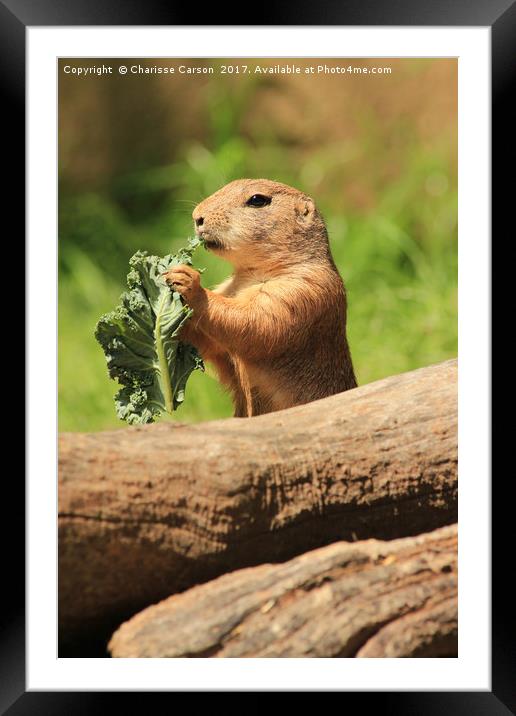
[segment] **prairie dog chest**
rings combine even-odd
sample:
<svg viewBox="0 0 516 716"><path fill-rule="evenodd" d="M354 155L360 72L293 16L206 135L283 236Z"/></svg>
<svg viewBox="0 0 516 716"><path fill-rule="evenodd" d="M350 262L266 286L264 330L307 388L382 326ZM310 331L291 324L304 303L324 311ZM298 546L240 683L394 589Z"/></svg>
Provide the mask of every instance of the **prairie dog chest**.
<svg viewBox="0 0 516 716"><path fill-rule="evenodd" d="M259 291L268 279L264 276L254 273L250 274L236 275L230 277L225 281L214 289L215 292L230 297L234 297L249 294L250 297L255 292Z"/></svg>
<svg viewBox="0 0 516 716"><path fill-rule="evenodd" d="M247 361L236 355L230 354L235 371L239 388L246 397L247 401L251 400L251 392L257 390L261 393L269 393L270 378L267 370L263 367ZM230 277L216 288L216 292L231 298L237 298L245 302L253 300L253 295L260 292L270 277L263 276L256 272L247 274L235 275Z"/></svg>

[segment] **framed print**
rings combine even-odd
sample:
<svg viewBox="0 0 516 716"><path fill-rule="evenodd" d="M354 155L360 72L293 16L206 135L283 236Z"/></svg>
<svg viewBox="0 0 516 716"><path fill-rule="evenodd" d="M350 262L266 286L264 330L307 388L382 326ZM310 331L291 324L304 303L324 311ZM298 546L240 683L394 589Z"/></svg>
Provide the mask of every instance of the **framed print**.
<svg viewBox="0 0 516 716"><path fill-rule="evenodd" d="M490 217L501 222L507 187L490 202L490 169L507 163L508 121L503 105L509 91L515 12L512 4L454 8L397 7L387 18L379 5L366 10L274 9L268 25L189 24L189 18L153 4L118 9L92 4L87 9L6 2L0 7L7 136L26 148L27 316L27 477L7 486L19 513L7 536L20 552L4 595L2 713L91 711L128 695L142 705L168 691L343 691L347 699L381 700L394 713L509 713L516 703L510 672L507 591L491 587L491 546L503 545L506 522L491 523L490 442ZM22 216L23 161L13 162L12 203ZM494 586L501 577L499 560L493 560Z"/></svg>

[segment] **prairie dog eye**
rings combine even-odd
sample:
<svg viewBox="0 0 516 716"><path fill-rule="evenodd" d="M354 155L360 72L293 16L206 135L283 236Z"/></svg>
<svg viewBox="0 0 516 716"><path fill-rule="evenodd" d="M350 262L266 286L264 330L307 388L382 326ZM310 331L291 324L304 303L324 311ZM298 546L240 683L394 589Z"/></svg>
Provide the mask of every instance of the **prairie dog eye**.
<svg viewBox="0 0 516 716"><path fill-rule="evenodd" d="M246 205L252 207L260 208L270 204L273 198L263 195L259 194L255 194L247 200Z"/></svg>

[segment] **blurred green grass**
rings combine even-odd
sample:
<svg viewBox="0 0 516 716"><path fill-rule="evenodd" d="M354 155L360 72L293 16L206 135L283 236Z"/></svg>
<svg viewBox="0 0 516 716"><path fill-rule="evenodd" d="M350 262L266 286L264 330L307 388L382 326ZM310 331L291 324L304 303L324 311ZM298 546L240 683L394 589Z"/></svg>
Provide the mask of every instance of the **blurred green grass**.
<svg viewBox="0 0 516 716"><path fill-rule="evenodd" d="M323 144L304 151L271 135L260 139L239 132L241 117L253 95L247 87L245 97L226 102L222 83L210 100L211 134L205 141L185 142L175 162L120 175L103 192L74 192L61 188L59 206L59 430L93 431L125 426L115 416L113 396L118 387L107 376L104 356L92 333L99 316L113 308L125 286L129 257L139 248L162 256L182 246L192 233L191 211L197 202L234 178L265 177L292 184L312 195L326 219L334 257L348 292L348 336L359 385L446 359L457 355L457 196L455 159L449 137L429 148L407 132L395 171L383 175L371 166L391 166L393 148L382 146L374 126L368 128L362 141ZM187 385L185 402L170 420L195 422L233 415L231 401L209 372L194 372ZM201 282L210 288L230 274L231 266L200 248L194 257L194 265L207 268ZM368 168L376 199L360 207L347 202L342 188L355 173L367 181Z"/></svg>

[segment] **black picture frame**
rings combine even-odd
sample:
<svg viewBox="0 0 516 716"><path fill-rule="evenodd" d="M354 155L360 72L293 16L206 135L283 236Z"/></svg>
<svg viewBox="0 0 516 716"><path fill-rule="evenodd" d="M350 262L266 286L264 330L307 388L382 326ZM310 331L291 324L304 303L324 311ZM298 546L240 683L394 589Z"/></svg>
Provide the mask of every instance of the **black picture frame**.
<svg viewBox="0 0 516 716"><path fill-rule="evenodd" d="M492 28L492 167L493 171L492 234L500 234L512 208L513 179L506 183L504 169L512 168L510 147L514 147L512 119L509 110L510 90L514 87L516 34L516 3L512 0L400 0L391 4L375 1L344 0L313 3L302 0L267 8L267 25L305 25L482 26ZM0 80L3 96L4 139L16 150L9 168L8 197L9 214L15 217L19 236L24 232L25 202L25 48L26 28L34 26L121 25L192 25L198 9L150 0L126 0L122 2L99 0L61 2L57 0L0 0ZM4 582L0 620L0 712L15 716L26 714L87 714L120 707L130 698L130 705L147 713L163 698L172 704L173 693L92 692L25 692L25 493L23 477L15 470L6 472L4 500L14 518L9 522L3 519L5 553L10 555L9 579ZM375 708L384 715L467 714L471 716L516 713L516 673L513 668L514 635L509 628L514 611L512 590L506 588L503 565L505 545L510 543L511 520L492 519L492 691L416 692L344 692L344 707L356 700L356 709ZM258 18L237 16L231 6L212 5L203 7L204 25L262 25L264 5L259 7ZM493 484L493 507L508 499L506 483L500 488Z"/></svg>

